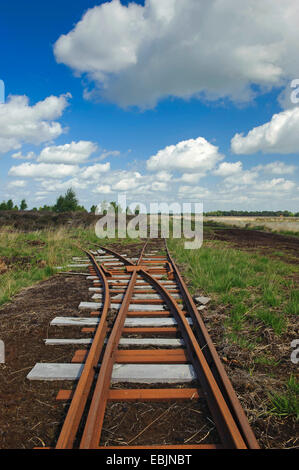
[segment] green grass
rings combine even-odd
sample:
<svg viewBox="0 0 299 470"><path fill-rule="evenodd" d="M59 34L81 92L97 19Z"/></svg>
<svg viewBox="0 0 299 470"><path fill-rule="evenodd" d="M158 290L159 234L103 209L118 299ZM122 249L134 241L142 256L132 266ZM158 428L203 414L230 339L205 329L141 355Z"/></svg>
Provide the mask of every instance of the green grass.
<svg viewBox="0 0 299 470"><path fill-rule="evenodd" d="M299 421L299 384L297 381L295 376L291 375L289 379L286 384L284 393L271 393L269 397L270 398L271 406L269 413L282 417L289 416L294 416Z"/></svg>
<svg viewBox="0 0 299 470"><path fill-rule="evenodd" d="M4 274L0 274L0 306L9 301L23 288L30 286L37 282L48 278L57 272L55 266L65 266L71 262L73 256L82 256L82 251L77 245L87 248L93 248L93 243L98 245L116 242L126 244L133 241L129 239L105 239L101 240L95 235L94 227L88 228L60 228L51 230L50 229L26 233L17 231L8 227L1 227L0 236L0 261L6 258L12 261L12 266ZM40 245L32 245L37 241L43 243Z"/></svg>
<svg viewBox="0 0 299 470"><path fill-rule="evenodd" d="M291 314L298 315L299 313L299 289L293 289L295 290L291 290L289 299L286 305L286 312L287 314Z"/></svg>
<svg viewBox="0 0 299 470"><path fill-rule="evenodd" d="M273 367L277 367L280 363L281 362L276 360L272 357L268 357L264 355L260 355L262 356L256 357L254 359L254 363Z"/></svg>
<svg viewBox="0 0 299 470"><path fill-rule="evenodd" d="M299 237L299 232L283 230L273 230L273 232L278 234L288 236L295 237Z"/></svg>
<svg viewBox="0 0 299 470"><path fill-rule="evenodd" d="M286 317L282 314L278 314L274 312L272 312L268 310L257 310L256 315L256 317L262 321L266 326L271 327L276 334L279 335L286 331L287 325L287 321Z"/></svg>
<svg viewBox="0 0 299 470"><path fill-rule="evenodd" d="M234 249L215 241L205 243L199 250L185 250L182 241L177 239L171 239L168 243L170 250L179 264L184 266L184 273L190 284L190 289L193 294L198 289L213 297L214 302L225 306L228 316L225 321L226 332L230 339L244 347L251 348L253 343L250 338L244 338L244 331L250 331L255 332L264 327L270 327L276 335L280 335L286 331L288 323L288 314L298 313L299 303L298 290L294 290L294 286L291 280L285 280L298 268L280 261Z"/></svg>

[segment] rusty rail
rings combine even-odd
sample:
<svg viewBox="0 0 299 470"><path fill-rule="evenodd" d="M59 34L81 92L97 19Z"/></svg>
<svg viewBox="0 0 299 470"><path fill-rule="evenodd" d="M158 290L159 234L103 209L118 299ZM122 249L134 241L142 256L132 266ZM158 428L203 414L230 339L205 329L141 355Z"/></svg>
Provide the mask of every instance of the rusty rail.
<svg viewBox="0 0 299 470"><path fill-rule="evenodd" d="M101 267L100 267L91 253L86 252L93 264L99 278L103 284L104 290L104 304L100 322L98 326L82 373L79 380L58 440L56 447L58 449L69 449L73 447L74 442L91 388L93 382L106 335L107 331L107 316L110 305L110 298L108 282Z"/></svg>
<svg viewBox="0 0 299 470"><path fill-rule="evenodd" d="M136 281L137 275L137 271L133 271L132 275L123 300L122 304L110 335L101 366L89 412L80 445L80 449L89 449L98 447L101 433L108 395L113 365L115 361L115 357L123 327ZM140 264L147 243L145 243L138 261L136 265ZM121 257L124 262L125 258ZM130 263L126 260L128 265Z"/></svg>
<svg viewBox="0 0 299 470"><path fill-rule="evenodd" d="M258 443L252 430L234 389L228 377L210 336L189 292L185 283L175 263L170 254L165 239L165 246L168 258L173 268L174 276L178 283L181 293L193 322L193 327L195 328L200 346L204 353L206 359L210 366L212 372L236 423L238 426L245 442L249 449L258 449L259 447Z"/></svg>

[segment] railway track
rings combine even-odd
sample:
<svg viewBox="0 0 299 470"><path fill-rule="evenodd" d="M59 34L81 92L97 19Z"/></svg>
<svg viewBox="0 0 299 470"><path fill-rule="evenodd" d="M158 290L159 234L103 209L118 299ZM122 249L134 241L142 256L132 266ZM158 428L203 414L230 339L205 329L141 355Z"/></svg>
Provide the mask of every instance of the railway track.
<svg viewBox="0 0 299 470"><path fill-rule="evenodd" d="M194 302L163 240L145 242L138 257L128 257L105 247L85 252L86 258L77 262L86 264L92 284L91 290L93 302L82 302L79 307L90 314L86 317L56 317L51 325L82 325L82 331L93 336L88 340L74 340L73 342L86 344L86 348L77 350L70 364L55 364L37 363L27 377L31 380L78 380L75 390L62 389L57 396L57 400L69 401L69 407L56 444L56 449L80 448L85 449L211 449L217 448L240 449L254 449L259 447L247 419ZM161 443L136 445L136 438L127 440L126 445L104 446L102 441L103 425L108 405L112 403L172 403L183 403L201 401L206 408L215 427L217 437L210 442L195 444L165 444ZM70 344L72 340L50 340L48 344Z"/></svg>

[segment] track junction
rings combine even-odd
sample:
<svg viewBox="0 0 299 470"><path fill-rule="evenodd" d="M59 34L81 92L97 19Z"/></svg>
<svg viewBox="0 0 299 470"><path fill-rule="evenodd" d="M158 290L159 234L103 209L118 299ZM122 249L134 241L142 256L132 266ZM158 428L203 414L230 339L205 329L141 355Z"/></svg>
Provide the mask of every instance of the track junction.
<svg viewBox="0 0 299 470"><path fill-rule="evenodd" d="M56 399L69 402L69 407L56 444L56 449L80 448L85 449L216 449L220 448L237 449L254 449L259 447L243 410L202 320L198 309L193 300L176 265L171 257L164 239L146 240L138 256L129 257L106 247L85 251L85 258L76 261L88 268L93 302L80 302L79 309L88 312L89 317L55 317L51 325L83 326L82 332L91 334L91 339L73 340L87 347L77 350L70 364L37 363L27 376L28 380L76 380L77 384L74 390L60 390ZM135 445L140 433L124 445L105 447L101 441L106 410L109 403L154 402L186 402L191 401L204 401L218 434L212 441L198 444L166 444L162 443ZM48 340L47 344L70 344L71 340Z"/></svg>

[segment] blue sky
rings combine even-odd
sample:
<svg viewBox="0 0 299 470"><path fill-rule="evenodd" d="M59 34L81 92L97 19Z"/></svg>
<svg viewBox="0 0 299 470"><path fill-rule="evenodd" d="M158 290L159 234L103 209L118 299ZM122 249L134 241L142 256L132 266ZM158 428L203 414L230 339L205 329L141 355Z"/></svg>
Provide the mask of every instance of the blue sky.
<svg viewBox="0 0 299 470"><path fill-rule="evenodd" d="M24 196L31 207L52 203L71 185L86 208L103 200L115 200L119 194L126 194L128 202L203 202L204 210L225 209L261 210L266 209L298 211L299 107L289 99L299 86L295 81L299 76L299 59L297 55L299 11L298 1L264 0L262 8L257 0L248 0L246 6L235 0L211 0L208 4L203 0L148 0L144 2L69 0L46 2L13 0L0 6L0 77L6 84L6 101L0 105L0 200L12 198L17 204Z"/></svg>

